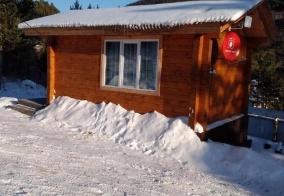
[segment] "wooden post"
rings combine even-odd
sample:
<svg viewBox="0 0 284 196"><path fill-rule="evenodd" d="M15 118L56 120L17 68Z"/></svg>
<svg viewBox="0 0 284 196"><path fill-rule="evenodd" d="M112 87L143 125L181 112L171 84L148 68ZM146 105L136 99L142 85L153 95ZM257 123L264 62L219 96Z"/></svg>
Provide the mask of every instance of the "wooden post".
<svg viewBox="0 0 284 196"><path fill-rule="evenodd" d="M199 72L202 62L202 51L203 41L202 37L199 37L195 39L193 45L193 60L192 77L192 83L195 84L195 90L192 95L194 100L194 105L190 108L193 109L193 113L191 115L189 119L189 125L193 130L198 120L197 116L198 116L200 112L198 109L199 107L199 96L197 96L199 91L199 84L200 72Z"/></svg>
<svg viewBox="0 0 284 196"><path fill-rule="evenodd" d="M211 39L205 36L201 36L194 41L194 55L195 57L193 69L193 82L195 85L195 90L194 94L195 98L195 104L193 107L194 113L189 122L190 127L194 128L197 122L202 125L205 132L206 130L206 126L208 121L209 103L209 94L210 68L212 49L212 43Z"/></svg>
<svg viewBox="0 0 284 196"><path fill-rule="evenodd" d="M47 42L47 104L50 104L53 99L54 99L55 89L55 57L54 42L54 38L52 37L53 38L49 38Z"/></svg>

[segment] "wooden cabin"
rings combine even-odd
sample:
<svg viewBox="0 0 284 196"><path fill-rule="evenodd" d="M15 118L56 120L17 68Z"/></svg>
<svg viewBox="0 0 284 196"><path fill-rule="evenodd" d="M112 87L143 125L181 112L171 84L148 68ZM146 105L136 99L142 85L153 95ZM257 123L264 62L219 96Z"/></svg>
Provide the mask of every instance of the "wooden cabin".
<svg viewBox="0 0 284 196"><path fill-rule="evenodd" d="M227 1L194 1L164 4L89 10L74 10L21 23L19 27L26 35L43 37L47 41L48 67L47 103L60 96L68 96L73 98L87 100L95 103L108 102L119 104L126 109L141 113L157 111L169 117L189 116L189 126L193 128L198 123L202 126L204 131L200 136L202 140L210 139L241 145L246 141L247 131L247 119L252 49L263 44L268 44L276 38L276 30L267 0ZM224 56L225 39L234 39L226 36L230 33L237 34L240 43L232 59ZM233 43L229 41L228 48ZM250 20L246 21L248 15Z"/></svg>

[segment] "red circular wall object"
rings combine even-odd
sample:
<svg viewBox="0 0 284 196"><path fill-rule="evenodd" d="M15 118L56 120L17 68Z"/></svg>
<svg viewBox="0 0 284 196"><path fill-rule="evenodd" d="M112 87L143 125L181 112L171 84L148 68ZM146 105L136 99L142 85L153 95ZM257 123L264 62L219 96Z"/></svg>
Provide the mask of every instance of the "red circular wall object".
<svg viewBox="0 0 284 196"><path fill-rule="evenodd" d="M237 57L240 51L241 47L241 42L239 37L238 34L237 34L233 32L229 32L224 39L222 47L222 52L223 56L226 60L230 62L234 61Z"/></svg>

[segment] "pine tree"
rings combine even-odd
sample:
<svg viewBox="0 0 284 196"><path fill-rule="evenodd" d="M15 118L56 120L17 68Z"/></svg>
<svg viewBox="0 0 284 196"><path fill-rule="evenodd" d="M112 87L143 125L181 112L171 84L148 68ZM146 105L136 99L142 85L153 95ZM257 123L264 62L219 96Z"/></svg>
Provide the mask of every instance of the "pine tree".
<svg viewBox="0 0 284 196"><path fill-rule="evenodd" d="M70 10L82 10L82 5L80 5L78 0L76 0L74 4L75 5L70 6Z"/></svg>
<svg viewBox="0 0 284 196"><path fill-rule="evenodd" d="M60 12L52 5L43 0L36 1L28 0L0 0L0 29L1 27L0 36L0 48L3 48L2 53L0 53L0 78L2 75L2 69L4 75L14 77L25 78L27 77L28 67L33 66L40 64L46 67L46 62L40 62L40 59L43 59L47 55L43 53L39 55L35 54L34 46L42 42L40 38L36 37L25 37L22 33L17 27L20 22L43 16L52 14Z"/></svg>
<svg viewBox="0 0 284 196"><path fill-rule="evenodd" d="M86 8L89 9L93 9L91 4L88 4L90 5Z"/></svg>
<svg viewBox="0 0 284 196"><path fill-rule="evenodd" d="M25 21L28 20L32 19L33 17L33 13L34 7L35 5L33 0L16 0L17 9L18 11L17 10L18 17Z"/></svg>
<svg viewBox="0 0 284 196"><path fill-rule="evenodd" d="M279 0L270 0L269 2L273 11L276 16L280 12L280 17L275 18L275 23L278 28L279 36L277 40L271 44L271 46L259 48L254 51L252 62L251 88L250 97L256 101L255 105L262 107L273 109L284 110L284 24L283 9L284 2ZM282 18L281 16L282 12Z"/></svg>
<svg viewBox="0 0 284 196"><path fill-rule="evenodd" d="M19 38L19 34L17 30L16 29L16 25L19 21L16 17L17 10L16 3L15 1L6 0L2 0L0 6L0 11L1 9L0 16L0 90L2 86L1 80L2 81L3 61L4 56L3 53L6 48L8 49L10 46L12 49Z"/></svg>
<svg viewBox="0 0 284 196"><path fill-rule="evenodd" d="M32 18L37 18L42 17L48 15L59 13L59 10L52 4L54 3L49 4L47 1L41 0L37 0L39 1L35 1L34 4L35 4L34 7Z"/></svg>

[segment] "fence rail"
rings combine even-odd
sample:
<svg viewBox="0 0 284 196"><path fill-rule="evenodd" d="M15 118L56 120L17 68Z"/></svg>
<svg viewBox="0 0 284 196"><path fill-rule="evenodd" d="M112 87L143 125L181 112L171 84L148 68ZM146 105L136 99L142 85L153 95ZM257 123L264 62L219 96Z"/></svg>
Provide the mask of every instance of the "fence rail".
<svg viewBox="0 0 284 196"><path fill-rule="evenodd" d="M284 119L260 115L256 114L250 114L252 113L248 114L249 118L249 124L248 129L249 135L265 139L271 140L275 142L280 142L284 143Z"/></svg>

